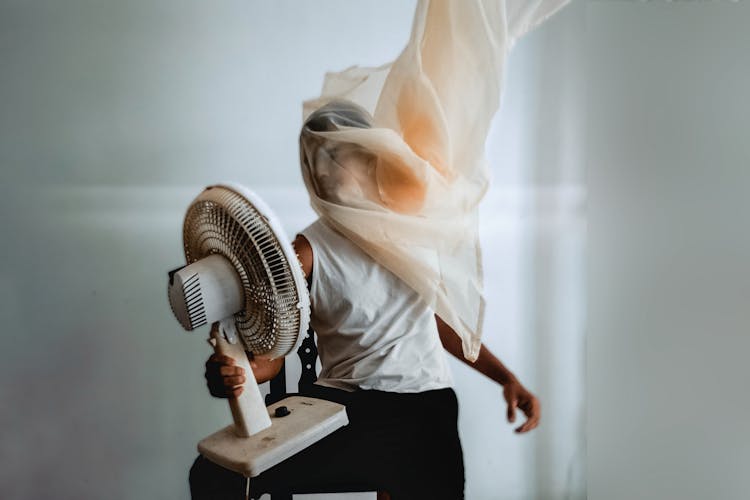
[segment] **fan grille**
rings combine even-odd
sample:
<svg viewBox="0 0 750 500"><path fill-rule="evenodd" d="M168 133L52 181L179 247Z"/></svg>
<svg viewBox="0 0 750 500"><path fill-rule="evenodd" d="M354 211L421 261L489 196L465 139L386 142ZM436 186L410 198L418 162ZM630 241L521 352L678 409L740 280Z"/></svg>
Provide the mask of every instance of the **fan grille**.
<svg viewBox="0 0 750 500"><path fill-rule="evenodd" d="M235 315L237 330L247 350L257 354L273 357L284 356L294 348L300 332L303 310L291 266L300 264L288 261L268 220L255 206L239 193L221 186L215 186L202 192L189 208L185 217L183 232L186 261L190 264L209 255L218 253L230 260L239 274L245 293L245 308Z"/></svg>

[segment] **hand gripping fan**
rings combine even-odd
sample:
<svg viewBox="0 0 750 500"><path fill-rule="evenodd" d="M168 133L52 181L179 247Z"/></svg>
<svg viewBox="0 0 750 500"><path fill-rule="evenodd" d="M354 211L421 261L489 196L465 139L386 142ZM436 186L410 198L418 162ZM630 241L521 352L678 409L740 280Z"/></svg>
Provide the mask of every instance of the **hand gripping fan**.
<svg viewBox="0 0 750 500"><path fill-rule="evenodd" d="M208 187L192 202L187 211L183 227L184 248L187 265L169 273L168 297L174 314L182 326L189 331L218 321L219 329L213 329L209 341L217 353L232 357L245 371L247 381L240 397L228 399L234 423L200 441L198 449L206 457L224 467L252 477L294 454L348 423L345 408L339 404L312 398L292 396L266 408L251 369L246 351L257 357L273 359L296 351L307 332L310 312L309 297L301 266L279 223L271 211L255 193L239 185L223 184Z"/></svg>

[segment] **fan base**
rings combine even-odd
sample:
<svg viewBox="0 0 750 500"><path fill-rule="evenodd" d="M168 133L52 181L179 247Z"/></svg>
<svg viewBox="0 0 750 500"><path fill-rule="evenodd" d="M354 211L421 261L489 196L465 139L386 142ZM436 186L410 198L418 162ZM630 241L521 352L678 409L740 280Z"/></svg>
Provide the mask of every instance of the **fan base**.
<svg viewBox="0 0 750 500"><path fill-rule="evenodd" d="M340 404L320 399L298 396L291 396L268 407L272 422L271 426L250 437L237 437L232 424L205 438L198 443L198 451L208 459L226 468L248 477L254 477L309 446L348 423L345 407ZM284 405L291 411L287 416L275 417L275 409Z"/></svg>

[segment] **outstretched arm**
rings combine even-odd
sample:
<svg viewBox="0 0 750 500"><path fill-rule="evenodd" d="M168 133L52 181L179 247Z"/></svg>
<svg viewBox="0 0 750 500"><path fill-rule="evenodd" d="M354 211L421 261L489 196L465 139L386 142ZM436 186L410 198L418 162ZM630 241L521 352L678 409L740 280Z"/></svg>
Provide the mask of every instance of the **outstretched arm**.
<svg viewBox="0 0 750 500"><path fill-rule="evenodd" d="M520 433L528 432L538 426L540 415L540 404L537 398L521 385L513 373L495 356L482 344L478 358L475 362L468 361L463 354L460 338L451 327L444 322L440 317L435 315L441 342L444 348L455 357L504 387L503 393L508 405L507 412L508 421L512 423L515 421L515 410L517 406L527 416L527 420L514 431Z"/></svg>

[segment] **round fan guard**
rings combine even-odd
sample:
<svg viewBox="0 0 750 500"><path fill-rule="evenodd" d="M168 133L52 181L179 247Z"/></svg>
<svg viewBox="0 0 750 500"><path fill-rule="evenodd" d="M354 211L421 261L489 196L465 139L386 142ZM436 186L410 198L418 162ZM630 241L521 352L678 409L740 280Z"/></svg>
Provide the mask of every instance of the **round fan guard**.
<svg viewBox="0 0 750 500"><path fill-rule="evenodd" d="M220 254L230 261L239 275L244 291L244 309L234 315L237 332L248 351L271 358L283 356L298 348L308 328L310 312L309 296L300 264L279 223L271 211L260 198L247 188L233 184L209 186L192 202L186 214L183 227L185 257L188 265L212 254Z"/></svg>

